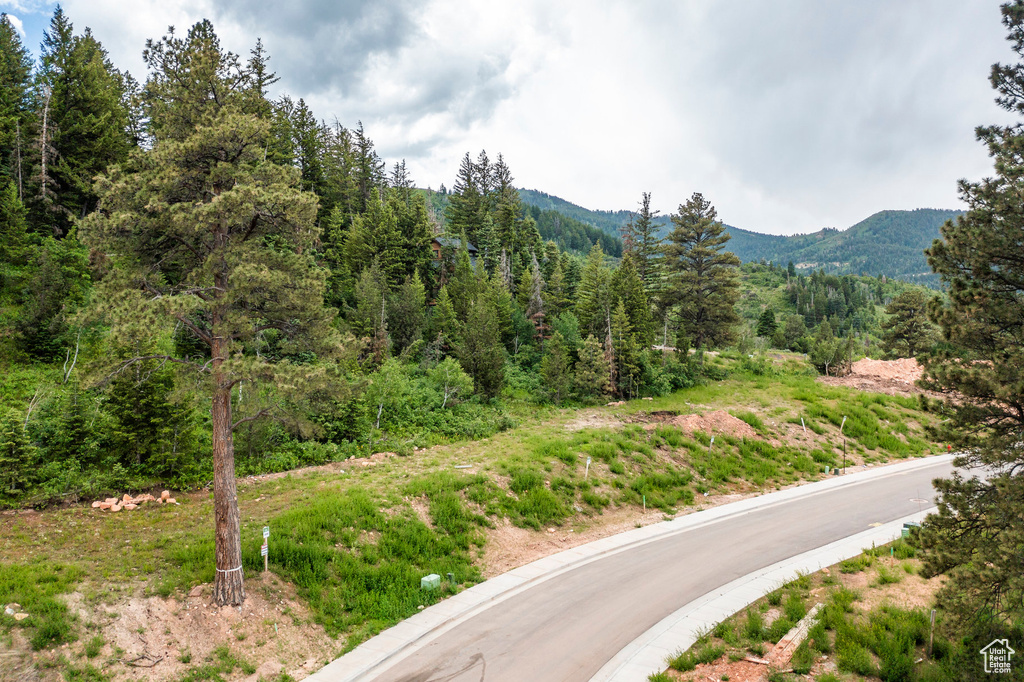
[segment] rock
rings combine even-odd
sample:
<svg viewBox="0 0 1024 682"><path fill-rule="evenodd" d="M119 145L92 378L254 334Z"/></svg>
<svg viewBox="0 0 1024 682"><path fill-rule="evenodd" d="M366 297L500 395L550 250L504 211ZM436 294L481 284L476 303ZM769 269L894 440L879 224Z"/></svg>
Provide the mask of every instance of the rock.
<svg viewBox="0 0 1024 682"><path fill-rule="evenodd" d="M91 508L99 508L101 504L101 502L99 501L94 501L91 506L93 507Z"/></svg>
<svg viewBox="0 0 1024 682"><path fill-rule="evenodd" d="M178 504L175 498L168 498L166 501L167 504Z"/></svg>
<svg viewBox="0 0 1024 682"><path fill-rule="evenodd" d="M642 400L649 401L653 401L653 397L643 397Z"/></svg>
<svg viewBox="0 0 1024 682"><path fill-rule="evenodd" d="M106 498L105 502L112 505L118 502L118 498Z"/></svg>
<svg viewBox="0 0 1024 682"><path fill-rule="evenodd" d="M614 401L606 404L608 406L620 406L625 404L625 401Z"/></svg>
<svg viewBox="0 0 1024 682"><path fill-rule="evenodd" d="M138 508L138 505L131 503L127 503L122 507L126 510L130 511L134 510Z"/></svg>
<svg viewBox="0 0 1024 682"><path fill-rule="evenodd" d="M119 512L122 508L122 506L118 504L114 504L109 507L110 511L115 512Z"/></svg>
<svg viewBox="0 0 1024 682"><path fill-rule="evenodd" d="M108 502L104 501L106 502L102 502L98 505L100 509L104 511L108 510L112 507L112 503Z"/></svg>
<svg viewBox="0 0 1024 682"><path fill-rule="evenodd" d="M132 501L132 498L128 493L124 494L122 498L122 502L127 503Z"/></svg>
<svg viewBox="0 0 1024 682"><path fill-rule="evenodd" d="M167 490L165 490L161 492L161 499L165 501L170 498L170 492Z"/></svg>
<svg viewBox="0 0 1024 682"><path fill-rule="evenodd" d="M189 597L198 597L201 595L203 587L202 585L198 585L194 587L189 591Z"/></svg>
<svg viewBox="0 0 1024 682"><path fill-rule="evenodd" d="M13 616L16 621L21 621L29 617L29 614L25 613L17 613L13 615Z"/></svg>

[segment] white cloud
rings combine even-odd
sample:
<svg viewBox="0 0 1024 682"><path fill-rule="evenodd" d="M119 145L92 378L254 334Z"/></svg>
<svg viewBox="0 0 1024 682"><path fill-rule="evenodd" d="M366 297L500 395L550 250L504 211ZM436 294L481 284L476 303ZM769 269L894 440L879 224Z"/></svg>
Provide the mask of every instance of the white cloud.
<svg viewBox="0 0 1024 682"><path fill-rule="evenodd" d="M7 17L13 27L17 30L20 35L24 38L26 35L23 24L20 18L13 14L7 13Z"/></svg>
<svg viewBox="0 0 1024 682"><path fill-rule="evenodd" d="M518 182L593 208L632 208L646 190L663 212L672 211L694 191L702 191L731 225L769 232L812 231L824 226L845 227L883 208L957 207L956 179L985 175L991 163L972 133L976 125L1007 120L993 103L986 76L992 61L1013 61L1000 25L998 1L924 0L821 3L816 0L783 0L709 4L696 0L584 1L328 0L136 0L126 12L123 0L65 0L64 7L78 30L90 25L117 65L144 79L141 54L146 38L159 38L172 23L180 32L201 18L212 18L225 46L244 55L262 36L282 91L306 99L320 117L353 126L360 119L389 163L405 156L416 181L425 186L451 185L463 153L503 152ZM0 0L2 7L51 7L40 0Z"/></svg>

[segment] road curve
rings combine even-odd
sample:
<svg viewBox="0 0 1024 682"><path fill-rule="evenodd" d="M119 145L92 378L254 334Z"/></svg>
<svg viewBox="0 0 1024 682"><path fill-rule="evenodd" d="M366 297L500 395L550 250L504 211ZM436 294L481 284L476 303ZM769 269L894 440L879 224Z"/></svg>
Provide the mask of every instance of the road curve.
<svg viewBox="0 0 1024 682"><path fill-rule="evenodd" d="M862 532L871 526L904 518L931 505L934 494L930 481L953 471L948 456L929 462L915 462L908 468L896 465L845 485L808 484L796 495L763 496L764 503L734 514L720 513L712 520L594 560L546 579L467 617L407 655L358 679L386 682L565 682L590 680L607 661L644 632L686 604L734 580L785 559ZM332 678L329 666L316 677Z"/></svg>

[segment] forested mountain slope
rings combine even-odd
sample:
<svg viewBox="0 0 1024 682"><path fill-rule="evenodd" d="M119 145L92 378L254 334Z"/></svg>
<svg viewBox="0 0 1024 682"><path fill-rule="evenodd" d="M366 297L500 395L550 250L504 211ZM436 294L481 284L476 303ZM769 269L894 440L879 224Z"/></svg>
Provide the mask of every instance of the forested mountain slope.
<svg viewBox="0 0 1024 682"><path fill-rule="evenodd" d="M827 272L840 274L859 273L887 276L924 284L934 284L936 280L926 262L923 252L939 235L939 229L944 222L959 215L959 211L938 209L883 210L846 229L826 228L810 234L786 236L762 234L727 225L727 230L732 236L728 248L744 262L770 261L786 265L790 260L801 270L823 269ZM616 236L633 215L629 210L609 211L590 210L537 190L519 189L520 199L524 205L563 215ZM670 228L668 216L662 215L657 220L666 234Z"/></svg>

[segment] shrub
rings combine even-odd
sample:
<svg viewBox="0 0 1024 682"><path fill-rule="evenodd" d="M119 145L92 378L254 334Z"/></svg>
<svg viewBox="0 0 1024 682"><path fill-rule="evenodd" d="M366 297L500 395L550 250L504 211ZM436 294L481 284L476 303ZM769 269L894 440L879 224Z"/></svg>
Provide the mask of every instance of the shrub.
<svg viewBox="0 0 1024 682"><path fill-rule="evenodd" d="M877 676L878 671L872 659L869 651L861 645L851 642L847 642L838 652L837 663L840 670L864 676Z"/></svg>
<svg viewBox="0 0 1024 682"><path fill-rule="evenodd" d="M747 638L756 642L762 641L765 636L765 630L763 616L760 611L748 608L746 612L746 619L744 627L744 634Z"/></svg>

